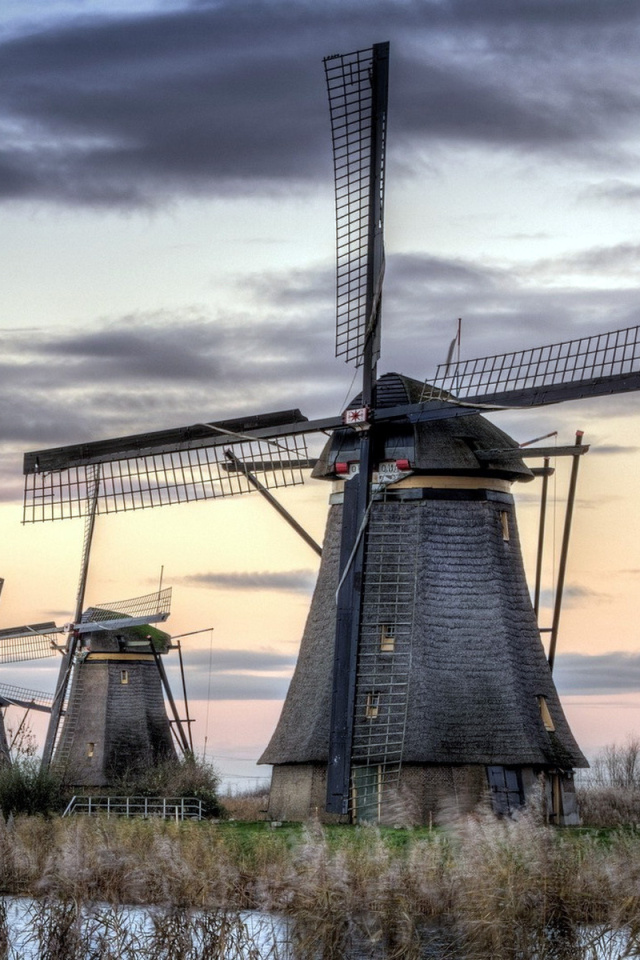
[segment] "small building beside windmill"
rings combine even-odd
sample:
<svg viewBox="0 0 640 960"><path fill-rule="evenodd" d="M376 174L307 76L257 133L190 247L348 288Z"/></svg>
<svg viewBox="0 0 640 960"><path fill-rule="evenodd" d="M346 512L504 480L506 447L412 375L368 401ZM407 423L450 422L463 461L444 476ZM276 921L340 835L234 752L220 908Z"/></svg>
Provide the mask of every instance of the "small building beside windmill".
<svg viewBox="0 0 640 960"><path fill-rule="evenodd" d="M523 460L512 455L516 442L482 416L476 414L420 423L385 426L376 451L378 485L367 526L360 645L356 677L350 818L388 823L428 823L448 809L465 812L489 797L497 813L509 813L541 794L551 823L578 824L572 771L588 765L568 726L547 661L526 582L511 488L513 483L533 479ZM334 483L320 569L296 667L277 727L259 762L274 765L268 814L274 819L337 818L325 812L333 675L336 593L339 571L344 477L355 468L359 449L352 430L341 429L332 434L314 470L314 476ZM422 400L424 384L396 374L387 374L377 382L377 408ZM494 451L488 459L479 452Z"/></svg>

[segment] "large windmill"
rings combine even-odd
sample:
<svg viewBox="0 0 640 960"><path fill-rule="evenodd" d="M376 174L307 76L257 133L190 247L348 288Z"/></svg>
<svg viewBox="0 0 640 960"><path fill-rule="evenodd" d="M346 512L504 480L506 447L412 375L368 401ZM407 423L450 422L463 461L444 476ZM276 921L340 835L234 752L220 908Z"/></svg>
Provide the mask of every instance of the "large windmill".
<svg viewBox="0 0 640 960"><path fill-rule="evenodd" d="M343 416L308 421L297 409L28 453L24 458L26 522L87 515L95 469L102 471L95 512L109 513L217 497L298 483L309 464L305 439L319 432L333 431L314 473L334 483L320 571L296 669L278 727L262 760L274 765L270 807L273 817L299 818L324 808L330 817L395 819L400 803L425 820L448 794L471 804L490 787L499 811L525 801L542 777L554 822L576 822L571 780L573 768L587 765L563 716L528 594L518 540L511 483L533 477L516 443L480 415L489 410L525 407L640 389L639 327L525 351L443 366L427 384L392 373L378 379L384 263L383 220L389 47L387 43L325 60L333 134L337 223L337 354L362 369L362 389Z"/></svg>

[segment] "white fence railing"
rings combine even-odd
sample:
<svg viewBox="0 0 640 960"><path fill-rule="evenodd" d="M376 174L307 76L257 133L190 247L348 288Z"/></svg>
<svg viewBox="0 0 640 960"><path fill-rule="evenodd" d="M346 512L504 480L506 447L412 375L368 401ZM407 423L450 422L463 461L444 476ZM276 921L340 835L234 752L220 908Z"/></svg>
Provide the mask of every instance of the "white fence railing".
<svg viewBox="0 0 640 960"><path fill-rule="evenodd" d="M74 796L65 809L63 817L79 814L88 815L103 815L109 816L173 819L177 821L203 819L203 802L196 798L127 797L91 796Z"/></svg>

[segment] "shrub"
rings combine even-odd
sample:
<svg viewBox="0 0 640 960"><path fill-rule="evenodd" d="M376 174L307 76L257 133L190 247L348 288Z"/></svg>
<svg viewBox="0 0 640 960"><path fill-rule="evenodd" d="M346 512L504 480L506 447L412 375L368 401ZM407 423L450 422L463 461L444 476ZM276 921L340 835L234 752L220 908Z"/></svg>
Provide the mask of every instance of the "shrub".
<svg viewBox="0 0 640 960"><path fill-rule="evenodd" d="M261 786L250 790L246 790L225 794L223 798L224 806L228 816L236 820L249 821L260 821L265 819L269 800L268 788Z"/></svg>
<svg viewBox="0 0 640 960"><path fill-rule="evenodd" d="M640 737L634 736L629 736L623 745L613 744L607 745L595 758L591 766L590 780L599 787L610 787L640 790Z"/></svg>
<svg viewBox="0 0 640 960"><path fill-rule="evenodd" d="M120 776L106 792L114 796L195 797L203 802L203 812L206 817L224 817L226 813L218 795L220 779L215 769L211 764L198 760L191 755L183 759L166 761L141 771L132 771Z"/></svg>
<svg viewBox="0 0 640 960"><path fill-rule="evenodd" d="M60 777L53 772L42 769L39 760L34 757L21 757L12 764L0 768L0 809L5 819L18 814L38 814L49 815L54 812L62 812L68 800Z"/></svg>

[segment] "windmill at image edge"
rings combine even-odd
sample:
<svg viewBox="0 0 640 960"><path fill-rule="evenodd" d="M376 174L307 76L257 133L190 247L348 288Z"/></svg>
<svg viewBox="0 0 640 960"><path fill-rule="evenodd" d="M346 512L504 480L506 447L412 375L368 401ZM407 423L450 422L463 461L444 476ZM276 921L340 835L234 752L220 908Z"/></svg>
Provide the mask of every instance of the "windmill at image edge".
<svg viewBox="0 0 640 960"><path fill-rule="evenodd" d="M378 378L384 262L383 231L389 44L325 59L333 139L337 225L337 354L362 369L362 388L343 416L309 420L295 409L28 453L25 457L25 521L44 521L86 515L93 472L99 466L101 477L95 512L117 512L272 489L301 482L310 463L305 440L332 431L312 475L333 483L321 565L297 664L278 726L260 762L274 765L269 812L274 819L300 819L325 808L327 818L426 822L448 797L471 807L489 788L498 813L525 803L543 780L550 821L577 823L572 771L587 764L570 731L555 688L524 575L511 484L534 477L523 458L552 456L547 447L525 450L482 416L487 411L549 404L640 389L639 327L502 355L444 364L424 383L392 372ZM585 449L568 449L576 460Z"/></svg>
<svg viewBox="0 0 640 960"><path fill-rule="evenodd" d="M170 612L171 588L160 588L149 595L83 608L100 476L96 470L90 492L74 621L61 627L52 622L34 624L0 630L0 664L21 663L62 655L55 695L0 683L0 705L44 711L50 715L41 761L46 769L52 764L68 784L78 787L106 787L118 779L175 757L174 737L184 755L192 751L190 733L186 734L179 719L162 660L173 644L169 635L150 625L166 621ZM0 758L10 760L3 723L0 727ZM165 706L165 694L174 715L174 725L170 725Z"/></svg>

